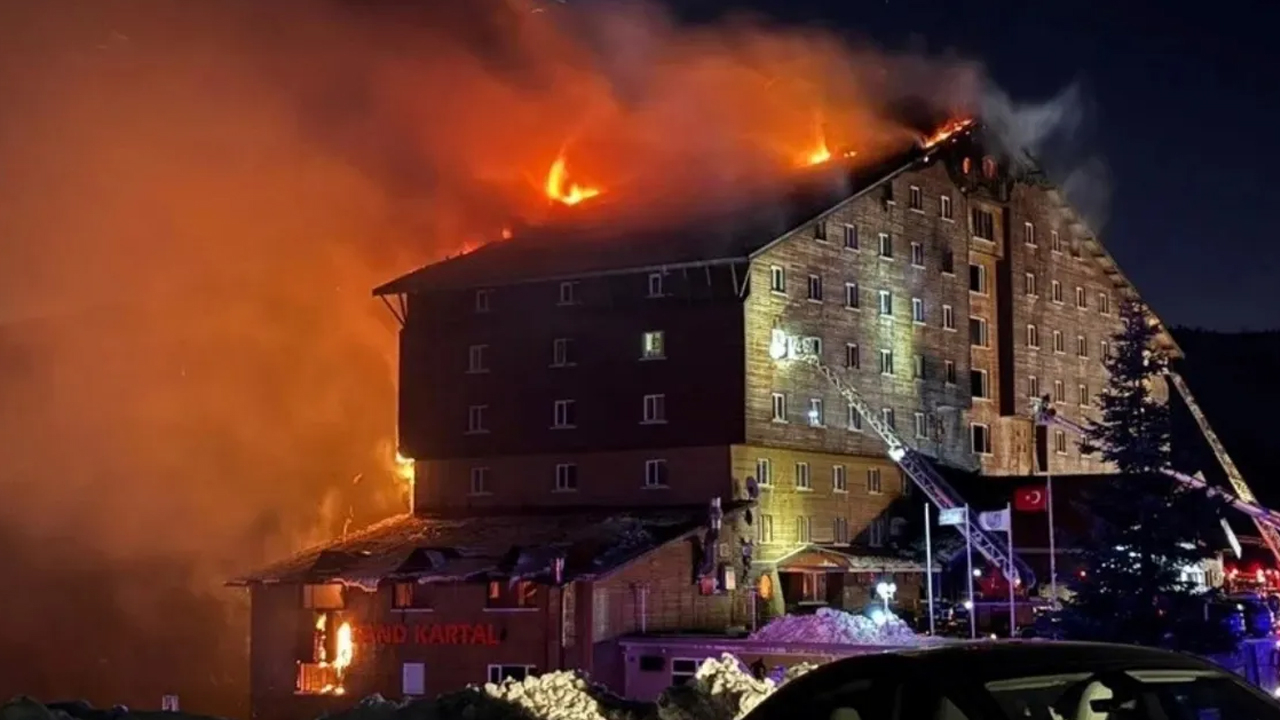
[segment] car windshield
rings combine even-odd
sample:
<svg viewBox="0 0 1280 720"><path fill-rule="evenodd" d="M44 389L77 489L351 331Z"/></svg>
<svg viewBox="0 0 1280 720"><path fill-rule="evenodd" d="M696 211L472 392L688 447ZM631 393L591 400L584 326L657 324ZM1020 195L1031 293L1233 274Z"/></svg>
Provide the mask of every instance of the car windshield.
<svg viewBox="0 0 1280 720"><path fill-rule="evenodd" d="M1222 672L1206 671L1135 670L1109 673L1083 673L1000 680L987 683L985 687L1008 718L1035 720L1280 720L1280 707L1245 685L1241 680Z"/></svg>

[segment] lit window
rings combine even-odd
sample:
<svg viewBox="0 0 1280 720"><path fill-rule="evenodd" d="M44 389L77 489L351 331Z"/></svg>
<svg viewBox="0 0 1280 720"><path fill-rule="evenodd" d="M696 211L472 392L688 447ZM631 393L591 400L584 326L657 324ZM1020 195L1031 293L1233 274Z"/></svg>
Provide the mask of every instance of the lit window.
<svg viewBox="0 0 1280 720"><path fill-rule="evenodd" d="M914 242L911 245L911 264L916 267L921 268L925 267L925 256L923 244Z"/></svg>
<svg viewBox="0 0 1280 720"><path fill-rule="evenodd" d="M990 430L988 425L976 423L971 423L971 442L972 452L981 455L988 455L992 454L992 444Z"/></svg>
<svg viewBox="0 0 1280 720"><path fill-rule="evenodd" d="M879 233L878 237L879 241L879 256L885 258L893 258L893 246L892 239L889 233Z"/></svg>
<svg viewBox="0 0 1280 720"><path fill-rule="evenodd" d="M785 273L784 268L777 266L770 266L770 291L777 293L786 293Z"/></svg>
<svg viewBox="0 0 1280 720"><path fill-rule="evenodd" d="M787 399L785 394L776 392L772 394L772 420L775 422L787 422Z"/></svg>
<svg viewBox="0 0 1280 720"><path fill-rule="evenodd" d="M468 418L467 433L488 433L487 420L488 405L474 405L468 407Z"/></svg>
<svg viewBox="0 0 1280 720"><path fill-rule="evenodd" d="M856 369L860 368L860 350L858 344L846 343L845 367L848 369Z"/></svg>
<svg viewBox="0 0 1280 720"><path fill-rule="evenodd" d="M921 298L912 298L912 318L914 323L924 323L925 321L924 300Z"/></svg>
<svg viewBox="0 0 1280 720"><path fill-rule="evenodd" d="M810 401L808 416L808 425L815 427L820 427L824 425L825 421L823 399L819 398L811 398Z"/></svg>
<svg viewBox="0 0 1280 720"><path fill-rule="evenodd" d="M856 309L860 308L860 304L859 287L857 283L845 283L845 307L849 309Z"/></svg>
<svg viewBox="0 0 1280 720"><path fill-rule="evenodd" d="M821 276L815 275L808 275L808 290L807 299L816 302L821 302L823 299L823 288Z"/></svg>
<svg viewBox="0 0 1280 720"><path fill-rule="evenodd" d="M908 208L914 210L923 211L923 194L921 188L913 185L909 187L909 201Z"/></svg>
<svg viewBox="0 0 1280 720"><path fill-rule="evenodd" d="M942 327L947 330L954 330L956 329L954 308L950 305L943 305L942 310Z"/></svg>
<svg viewBox="0 0 1280 720"><path fill-rule="evenodd" d="M563 463L555 465L555 490L561 492L576 491L578 488L578 469L576 464L568 463Z"/></svg>
<svg viewBox="0 0 1280 720"><path fill-rule="evenodd" d="M892 349L880 349L880 373L886 375L892 375L894 372L894 358Z"/></svg>
<svg viewBox="0 0 1280 720"><path fill-rule="evenodd" d="M474 308L476 313L485 313L490 312L492 291L487 289L477 290L475 294L475 298Z"/></svg>
<svg viewBox="0 0 1280 720"><path fill-rule="evenodd" d="M868 468L866 476L866 489L869 494L883 494L881 469L877 468Z"/></svg>
<svg viewBox="0 0 1280 720"><path fill-rule="evenodd" d="M344 586L340 583L316 583L302 585L302 604L304 609L321 610L340 610L345 608L345 601Z"/></svg>
<svg viewBox="0 0 1280 720"><path fill-rule="evenodd" d="M487 373L489 369L487 361L488 351L489 345L473 345L469 347L468 358L468 373Z"/></svg>
<svg viewBox="0 0 1280 720"><path fill-rule="evenodd" d="M473 495L484 495L491 493L489 479L491 470L487 467L475 467L470 469L470 493Z"/></svg>
<svg viewBox="0 0 1280 720"><path fill-rule="evenodd" d="M553 428L576 428L576 403L573 399L555 400L553 407Z"/></svg>
<svg viewBox="0 0 1280 720"><path fill-rule="evenodd" d="M832 483L833 491L839 493L847 492L847 476L845 466L841 465L834 465L832 468Z"/></svg>
<svg viewBox="0 0 1280 720"><path fill-rule="evenodd" d="M643 397L643 408L642 423L647 424L659 424L667 422L665 411L665 394L650 394Z"/></svg>
<svg viewBox="0 0 1280 720"><path fill-rule="evenodd" d="M651 459L645 461L644 472L644 483L645 487L668 487L669 481L667 463L666 459Z"/></svg>
<svg viewBox="0 0 1280 720"><path fill-rule="evenodd" d="M643 333L642 338L642 354L641 359L646 360L662 359L665 358L665 335L664 331L648 331Z"/></svg>
<svg viewBox="0 0 1280 720"><path fill-rule="evenodd" d="M577 283L572 281L560 283L559 290L559 305L571 305L576 303L577 295Z"/></svg>
<svg viewBox="0 0 1280 720"><path fill-rule="evenodd" d="M797 489L812 489L810 471L810 465L806 462L797 462L795 466L795 484Z"/></svg>

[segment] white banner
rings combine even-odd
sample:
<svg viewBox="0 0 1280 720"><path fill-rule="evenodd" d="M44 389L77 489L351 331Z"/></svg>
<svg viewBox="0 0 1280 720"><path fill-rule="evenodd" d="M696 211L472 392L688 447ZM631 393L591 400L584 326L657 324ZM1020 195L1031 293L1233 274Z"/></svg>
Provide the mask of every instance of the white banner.
<svg viewBox="0 0 1280 720"><path fill-rule="evenodd" d="M1010 532L1010 513L1007 508L1000 511L980 512L978 516L978 525L984 530L992 532Z"/></svg>
<svg viewBox="0 0 1280 720"><path fill-rule="evenodd" d="M938 524L941 526L963 526L966 522L966 517L967 507L950 508L940 509L938 513Z"/></svg>

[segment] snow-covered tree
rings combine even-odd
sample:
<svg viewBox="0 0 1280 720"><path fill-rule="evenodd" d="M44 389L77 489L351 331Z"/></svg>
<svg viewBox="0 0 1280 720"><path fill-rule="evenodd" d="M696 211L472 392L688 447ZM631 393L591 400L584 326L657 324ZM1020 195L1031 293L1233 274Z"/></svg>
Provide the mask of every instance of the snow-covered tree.
<svg viewBox="0 0 1280 720"><path fill-rule="evenodd" d="M1086 497L1088 515L1095 522L1085 550L1085 568L1073 581L1074 596L1064 607L1062 620L1069 635L1076 638L1150 645L1170 645L1191 651L1214 652L1229 649L1235 643L1220 620L1206 609L1207 594L1188 577L1186 570L1216 556L1222 531L1219 522L1222 505L1202 491L1189 488L1160 474L1171 464L1171 418L1169 406L1154 394L1155 388L1163 386L1168 357L1157 345L1158 330L1145 306L1132 302L1121 305L1122 330L1112 338L1112 353L1103 360L1110 375L1109 384L1097 399L1101 417L1088 423L1081 451L1097 455L1116 466L1120 474L1101 482Z"/></svg>

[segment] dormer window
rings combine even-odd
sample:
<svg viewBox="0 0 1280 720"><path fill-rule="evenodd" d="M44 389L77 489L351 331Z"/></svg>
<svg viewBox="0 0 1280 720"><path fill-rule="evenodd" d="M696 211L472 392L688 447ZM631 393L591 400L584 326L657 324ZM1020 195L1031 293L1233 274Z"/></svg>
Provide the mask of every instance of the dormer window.
<svg viewBox="0 0 1280 720"><path fill-rule="evenodd" d="M989 179L995 179L997 176L997 165L995 159L989 156L983 159L983 176Z"/></svg>

